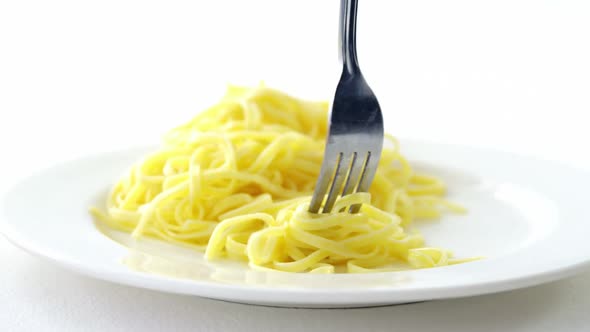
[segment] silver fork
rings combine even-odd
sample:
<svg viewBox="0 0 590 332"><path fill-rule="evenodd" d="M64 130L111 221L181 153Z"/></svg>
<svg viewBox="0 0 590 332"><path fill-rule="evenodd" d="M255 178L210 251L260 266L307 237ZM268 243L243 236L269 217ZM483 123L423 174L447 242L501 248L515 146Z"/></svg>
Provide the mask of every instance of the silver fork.
<svg viewBox="0 0 590 332"><path fill-rule="evenodd" d="M317 213L327 213L331 211L338 196L343 196L356 192L367 192L374 177L381 154L384 134L382 113L376 97L366 82L359 68L356 51L356 19L358 0L341 0L340 15L340 44L339 53L343 68L340 80L337 87L331 109L329 132L327 138L323 163L308 212ZM355 205L350 207L349 213L357 213L361 205Z"/></svg>

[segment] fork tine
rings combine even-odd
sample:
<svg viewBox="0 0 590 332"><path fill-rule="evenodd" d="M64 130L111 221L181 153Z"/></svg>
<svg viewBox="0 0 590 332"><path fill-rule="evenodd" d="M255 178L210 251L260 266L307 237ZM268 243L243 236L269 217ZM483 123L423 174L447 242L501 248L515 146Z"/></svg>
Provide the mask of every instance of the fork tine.
<svg viewBox="0 0 590 332"><path fill-rule="evenodd" d="M340 164L340 160L343 154L339 154L329 153L327 149L321 169L317 184L312 197L308 211L312 213L318 213L324 200L325 196L327 192L330 187L331 181L334 176L336 171L336 167ZM335 164L329 163L330 160L335 160L337 162Z"/></svg>
<svg viewBox="0 0 590 332"><path fill-rule="evenodd" d="M340 153L340 157L336 172L331 185L326 201L322 210L323 213L327 213L331 211L337 198L341 193L344 182L347 181L351 164L354 163L354 159L356 158L356 154L351 154L350 156L346 156L342 153Z"/></svg>
<svg viewBox="0 0 590 332"><path fill-rule="evenodd" d="M365 159L361 160L359 157L357 152L353 152L353 160L350 167L350 171L347 179L345 183L344 188L342 195L343 196L354 193L360 180L360 176L362 175L362 171L365 165Z"/></svg>
<svg viewBox="0 0 590 332"><path fill-rule="evenodd" d="M374 159L370 150L367 154L366 165L365 170L359 182L358 189L356 190L363 192L368 192L369 187L375 175L377 169L378 163L378 159L375 158Z"/></svg>
<svg viewBox="0 0 590 332"><path fill-rule="evenodd" d="M348 195L358 191L358 187L365 173L370 154L369 151L366 156L363 158L357 155L356 162L351 166L351 170L345 186L343 192L342 196ZM351 206L348 211L352 213L357 213L360 207L356 205Z"/></svg>
<svg viewBox="0 0 590 332"><path fill-rule="evenodd" d="M362 173L360 176L360 178L357 189L358 192L368 192L371 184L376 172L378 164L379 158L372 158L371 150L367 154L364 165ZM352 213L359 213L361 205L358 204L351 206L350 211Z"/></svg>

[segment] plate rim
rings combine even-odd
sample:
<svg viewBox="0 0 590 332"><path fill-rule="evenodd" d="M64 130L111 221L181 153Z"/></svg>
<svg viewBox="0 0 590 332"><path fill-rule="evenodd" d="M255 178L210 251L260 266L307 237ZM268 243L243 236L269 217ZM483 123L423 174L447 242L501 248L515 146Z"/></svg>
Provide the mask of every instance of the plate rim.
<svg viewBox="0 0 590 332"><path fill-rule="evenodd" d="M174 287L164 287L159 282L168 278L152 274L150 278L145 278L138 272L132 271L116 273L103 271L99 269L82 266L66 258L59 259L59 255L42 254L43 250L35 249L35 245L30 245L9 231L7 227L0 227L0 232L9 242L32 256L83 276L116 284L154 291L182 295L189 295L238 303L285 307L320 308L347 307L369 307L387 305L391 305L421 301L457 298L491 294L536 286L573 276L590 268L590 260L540 274L510 279L503 279L480 283L472 285L437 287L417 291L413 289L401 289L394 292L402 297L395 299L379 299L375 301L366 299L356 298L355 295L380 292L380 289L322 289L318 295L318 290L314 289L313 295L320 297L326 296L341 295L337 298L348 297L345 302L329 300L309 298L310 292L300 288L252 288L229 284L218 284L195 280L176 279L175 281L183 283L190 283L199 288L211 288L212 290L239 291L240 295L231 297L217 296L194 292L194 288L182 291ZM260 301L260 293L273 293L278 291L297 297L283 303L270 300ZM454 294L444 295L445 292L421 294L441 290ZM132 279L123 277L130 273L134 275ZM140 284L136 283L137 280L141 280ZM306 297L300 300L301 295Z"/></svg>

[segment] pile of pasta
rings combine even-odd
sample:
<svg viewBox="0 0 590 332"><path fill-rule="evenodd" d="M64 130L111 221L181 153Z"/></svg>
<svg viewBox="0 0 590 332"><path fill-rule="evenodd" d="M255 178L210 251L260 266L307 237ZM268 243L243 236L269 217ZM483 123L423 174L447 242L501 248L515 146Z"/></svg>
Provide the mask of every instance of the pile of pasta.
<svg viewBox="0 0 590 332"><path fill-rule="evenodd" d="M369 193L358 193L338 198L332 214L309 214L308 207L321 165L327 129L328 103L307 101L292 97L280 91L261 85L256 87L229 86L221 101L165 135L162 147L137 163L113 188L107 200L105 209L91 209L93 214L112 228L132 233L133 237L149 236L203 251L208 260L226 258L247 261L251 267L292 272L330 273L339 272L369 272L441 266L463 262L452 258L451 252L445 249L426 247L421 233L407 230L415 219L437 218L446 210L461 212L462 208L444 200L445 187L442 181L434 177L416 173L401 154L396 140L387 136L378 169ZM347 206L362 203L361 212L354 214L344 212Z"/></svg>

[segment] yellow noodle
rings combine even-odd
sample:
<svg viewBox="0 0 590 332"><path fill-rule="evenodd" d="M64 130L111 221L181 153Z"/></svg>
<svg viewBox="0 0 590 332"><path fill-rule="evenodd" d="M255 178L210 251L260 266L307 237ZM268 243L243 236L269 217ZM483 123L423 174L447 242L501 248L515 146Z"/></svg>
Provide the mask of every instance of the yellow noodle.
<svg viewBox="0 0 590 332"><path fill-rule="evenodd" d="M132 233L134 237L149 236L204 251L207 259L228 258L247 261L255 268L292 272L333 273L337 270L359 273L430 267L461 263L471 259L454 259L448 250L424 246L424 240L419 233L408 232L407 228L415 218L437 218L446 211L464 212L464 208L443 199L446 185L436 177L416 173L400 152L397 140L387 135L378 171L369 193L359 193L339 198L332 214L310 214L307 209L322 161L326 135L328 103L303 101L262 85L254 88L230 86L220 102L165 135L163 147L137 163L113 188L108 198L105 210L91 209L91 213L110 227ZM352 215L342 211L355 204L362 204L361 212Z"/></svg>

